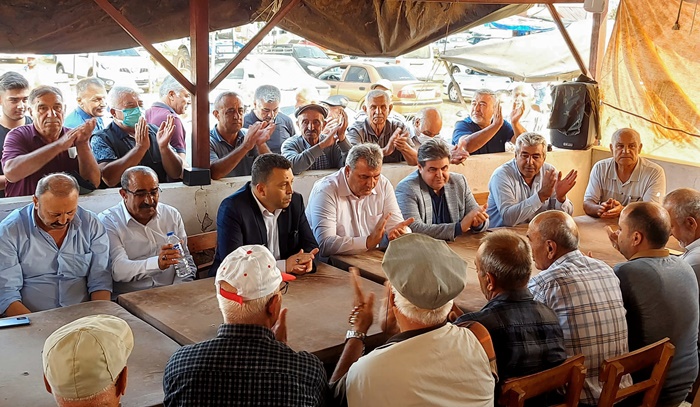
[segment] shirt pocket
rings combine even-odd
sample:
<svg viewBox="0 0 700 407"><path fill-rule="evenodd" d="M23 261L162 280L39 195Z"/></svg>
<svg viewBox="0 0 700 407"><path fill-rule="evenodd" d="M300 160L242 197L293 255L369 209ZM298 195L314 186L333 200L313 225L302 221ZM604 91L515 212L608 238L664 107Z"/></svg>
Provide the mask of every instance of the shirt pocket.
<svg viewBox="0 0 700 407"><path fill-rule="evenodd" d="M58 256L58 267L59 275L71 278L81 278L87 276L91 262L92 253L86 253L82 254L63 254Z"/></svg>

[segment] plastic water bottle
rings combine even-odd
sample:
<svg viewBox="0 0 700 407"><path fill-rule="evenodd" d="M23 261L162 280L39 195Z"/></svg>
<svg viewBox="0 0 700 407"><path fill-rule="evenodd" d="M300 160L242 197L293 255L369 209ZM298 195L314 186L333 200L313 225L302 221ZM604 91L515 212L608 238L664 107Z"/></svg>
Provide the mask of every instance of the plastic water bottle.
<svg viewBox="0 0 700 407"><path fill-rule="evenodd" d="M190 269L188 260L192 257L190 256L186 256L183 249L182 250L180 239L172 231L167 233L167 237L166 242L173 245L173 249L178 250L181 256L178 261L174 266L175 271L177 276L182 278L187 277L193 274Z"/></svg>

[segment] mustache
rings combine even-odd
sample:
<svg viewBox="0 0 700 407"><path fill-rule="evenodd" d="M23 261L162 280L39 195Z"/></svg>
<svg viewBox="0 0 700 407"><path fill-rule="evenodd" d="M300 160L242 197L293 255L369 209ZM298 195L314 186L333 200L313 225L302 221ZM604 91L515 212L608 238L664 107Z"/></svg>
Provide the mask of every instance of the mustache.
<svg viewBox="0 0 700 407"><path fill-rule="evenodd" d="M155 209L157 205L158 204L151 204L143 203L139 205L140 210L141 209Z"/></svg>
<svg viewBox="0 0 700 407"><path fill-rule="evenodd" d="M52 222L50 226L54 228L62 228L68 225L68 222L64 223L56 222L53 223Z"/></svg>

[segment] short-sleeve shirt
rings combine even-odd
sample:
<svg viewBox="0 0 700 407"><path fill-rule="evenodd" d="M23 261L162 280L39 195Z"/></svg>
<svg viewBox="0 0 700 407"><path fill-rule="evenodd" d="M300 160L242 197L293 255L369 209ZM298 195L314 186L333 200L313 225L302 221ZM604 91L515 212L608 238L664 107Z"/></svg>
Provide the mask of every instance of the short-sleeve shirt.
<svg viewBox="0 0 700 407"><path fill-rule="evenodd" d="M401 122L390 119L387 119L385 126L381 134L377 135L371 126L368 119L361 121L357 121L350 126L347 130L346 137L352 145L371 142L378 145L383 148L387 146L389 140L397 128L405 129L406 126ZM389 155L385 155L383 159L383 163L397 163L405 160L401 152L395 149L393 153ZM409 138L408 144L413 148L415 147Z"/></svg>
<svg viewBox="0 0 700 407"><path fill-rule="evenodd" d="M247 129L241 129L239 132L234 145L229 144L220 134L215 126L210 132L210 163L223 158L242 145L245 137L247 133ZM257 145L245 155L234 169L225 177L246 176L251 175L252 165L255 159L259 155Z"/></svg>
<svg viewBox="0 0 700 407"><path fill-rule="evenodd" d="M38 181L44 176L52 173L61 172L65 172L74 175L79 175L79 168L78 159L70 159L68 151L63 151L57 155L36 172L22 179L15 182L6 181L5 192L5 196L9 197L26 196L34 194ZM33 124L20 126L10 131L5 138L2 159L3 168L7 161L32 152L49 144L38 133ZM70 129L64 127L61 131L59 138L64 136Z"/></svg>
<svg viewBox="0 0 700 407"><path fill-rule="evenodd" d="M631 203L640 201L661 203L666 191L666 182L664 170L661 166L644 158L640 157L629 179L624 183L619 180L616 169L614 158L610 158L599 161L593 166L584 197L584 201L591 201L599 204L613 198L625 206Z"/></svg>
<svg viewBox="0 0 700 407"><path fill-rule="evenodd" d="M181 120L176 112L171 107L164 103L160 102L155 102L145 113L145 118L148 123L157 126L157 127L167 120L168 115L172 115L174 118L173 122L175 128L169 144L172 146L177 153L185 153L186 151L185 130Z"/></svg>
<svg viewBox="0 0 700 407"><path fill-rule="evenodd" d="M281 147L285 140L293 136L296 132L293 120L288 116L280 112L277 115L274 121L276 127L266 144L272 153L281 154ZM255 114L253 110L244 116L243 128L247 129L253 124L261 121Z"/></svg>
<svg viewBox="0 0 700 407"><path fill-rule="evenodd" d="M76 109L66 116L64 120L64 126L70 128L74 128L78 127L83 124L88 120L94 118L80 107L76 107ZM95 127L93 131L93 134L105 128L104 127L104 119L101 117L94 117L96 120Z"/></svg>
<svg viewBox="0 0 700 407"><path fill-rule="evenodd" d="M0 124L0 158L2 157L3 149L4 142L7 135L11 129L7 128ZM25 116L25 125L32 124L33 122L30 116ZM0 198L5 197L4 190L0 190ZM0 165L0 175L4 175L2 165Z"/></svg>
<svg viewBox="0 0 700 407"><path fill-rule="evenodd" d="M470 153L471 155L492 153L505 152L505 144L513 139L514 133L512 126L508 121L504 121L503 124L496 134L483 146L477 150ZM480 126L472 121L471 117L456 122L451 143L456 146L462 136L472 134L482 130Z"/></svg>

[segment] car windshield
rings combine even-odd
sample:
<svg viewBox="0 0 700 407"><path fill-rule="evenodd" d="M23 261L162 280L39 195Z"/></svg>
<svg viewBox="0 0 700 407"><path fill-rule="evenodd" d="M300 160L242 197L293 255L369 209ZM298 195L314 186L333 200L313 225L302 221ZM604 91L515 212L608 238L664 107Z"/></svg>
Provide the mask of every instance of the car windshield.
<svg viewBox="0 0 700 407"><path fill-rule="evenodd" d="M268 58L260 59L260 64L265 66L273 71L278 75L282 76L291 75L307 75L305 71L301 67L293 58L289 57L287 58Z"/></svg>
<svg viewBox="0 0 700 407"><path fill-rule="evenodd" d="M325 59L329 59L329 57L318 48L314 47L300 47L296 49L296 51L299 59L300 58Z"/></svg>
<svg viewBox="0 0 700 407"><path fill-rule="evenodd" d="M416 80L413 74L412 74L405 68L401 66L393 65L395 66L379 66L375 67L381 78L386 79L390 81L407 81Z"/></svg>
<svg viewBox="0 0 700 407"><path fill-rule="evenodd" d="M131 57L136 56L140 56L140 55L136 50L132 48L132 49L117 50L115 51L99 52L98 55L101 56L127 56Z"/></svg>

